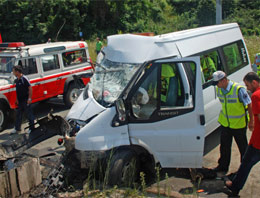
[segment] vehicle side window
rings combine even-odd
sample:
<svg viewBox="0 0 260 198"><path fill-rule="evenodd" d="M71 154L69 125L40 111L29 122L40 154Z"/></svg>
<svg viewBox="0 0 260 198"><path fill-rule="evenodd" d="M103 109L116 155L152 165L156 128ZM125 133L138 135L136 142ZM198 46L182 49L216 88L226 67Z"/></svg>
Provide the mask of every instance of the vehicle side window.
<svg viewBox="0 0 260 198"><path fill-rule="evenodd" d="M44 72L54 70L61 68L60 67L58 59L58 55L48 55L41 57L41 59L43 70Z"/></svg>
<svg viewBox="0 0 260 198"><path fill-rule="evenodd" d="M78 50L67 52L62 53L62 57L64 66L67 67L77 65L82 63L87 62L87 57L85 49L81 49L83 50Z"/></svg>
<svg viewBox="0 0 260 198"><path fill-rule="evenodd" d="M201 68L202 73L204 78L202 82L204 83L210 81L212 78L212 74L216 71L222 66L220 66L221 64L220 59L217 51L215 50L210 52L205 53L200 56Z"/></svg>
<svg viewBox="0 0 260 198"><path fill-rule="evenodd" d="M26 59L22 59L18 61L18 65L22 66L23 70L23 72L25 75L36 74L38 73L36 62L36 59L34 58L28 58Z"/></svg>
<svg viewBox="0 0 260 198"><path fill-rule="evenodd" d="M188 89L189 85L194 82L186 83L186 91L189 96L185 100L185 91L183 82L178 66L179 63L161 63L159 64L153 64L153 71L146 75L146 77L132 97L131 102L133 115L137 118L142 120L146 120L150 118L157 109L160 111L173 111L189 107L193 108L193 100L192 93L193 91ZM188 67L192 67L191 70L194 69L195 71L195 65L187 63ZM191 79L187 77L184 81L190 81Z"/></svg>
<svg viewBox="0 0 260 198"><path fill-rule="evenodd" d="M184 105L184 101L183 86L181 78L176 63L163 63L165 64L161 64L160 86L160 95L161 109L164 108L170 108Z"/></svg>
<svg viewBox="0 0 260 198"><path fill-rule="evenodd" d="M248 59L247 57L245 48L242 41L238 41L238 42L227 45L222 48L223 49L224 57L227 68L227 74L230 74L234 72L248 64Z"/></svg>
<svg viewBox="0 0 260 198"><path fill-rule="evenodd" d="M157 107L157 83L158 71L158 67L157 67L153 69L153 70L147 77L140 86L137 90L135 94L133 96L131 101L133 114L136 118L144 119L148 119L156 109ZM146 69L149 70L150 68Z"/></svg>
<svg viewBox="0 0 260 198"><path fill-rule="evenodd" d="M193 97L195 95L194 92L195 94L196 78L196 64L193 62L186 62L184 63L183 64L184 68L187 75L187 76L189 83L190 89L190 93ZM203 77L202 75L201 77Z"/></svg>

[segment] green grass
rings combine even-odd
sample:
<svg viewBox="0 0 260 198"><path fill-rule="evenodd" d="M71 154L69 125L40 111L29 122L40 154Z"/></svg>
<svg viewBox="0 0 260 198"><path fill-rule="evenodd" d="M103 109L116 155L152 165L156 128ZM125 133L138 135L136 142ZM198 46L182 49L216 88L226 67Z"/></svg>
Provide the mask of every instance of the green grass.
<svg viewBox="0 0 260 198"><path fill-rule="evenodd" d="M254 62L255 54L260 52L260 37L258 36L248 36L244 37L247 47L251 63L252 65Z"/></svg>

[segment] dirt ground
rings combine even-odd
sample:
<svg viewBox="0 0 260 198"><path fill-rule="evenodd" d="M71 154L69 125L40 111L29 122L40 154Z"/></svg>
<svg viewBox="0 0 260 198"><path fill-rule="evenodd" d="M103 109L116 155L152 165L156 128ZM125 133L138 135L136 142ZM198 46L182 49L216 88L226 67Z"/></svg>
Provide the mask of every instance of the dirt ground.
<svg viewBox="0 0 260 198"><path fill-rule="evenodd" d="M199 185L192 183L190 177L183 177L171 176L168 181L164 180L160 182L160 187L167 188L171 189L171 190L177 192L176 197L208 197L212 198L225 197L229 197L227 189L224 186L224 182L221 177L223 175L218 175L217 179L212 179L202 180ZM244 187L240 192L240 197L251 198L256 198L260 197L260 163L259 163L253 167L248 178L246 183ZM219 145L212 150L204 156L203 166L207 168L213 168L217 166L217 162L219 157ZM239 168L240 162L240 155L236 144L233 139L231 162L229 170L227 175L234 172ZM251 136L251 131L247 130L248 141ZM153 188L156 188L157 184L153 184ZM196 191L199 190L203 192L197 193ZM218 137L214 137L216 141Z"/></svg>

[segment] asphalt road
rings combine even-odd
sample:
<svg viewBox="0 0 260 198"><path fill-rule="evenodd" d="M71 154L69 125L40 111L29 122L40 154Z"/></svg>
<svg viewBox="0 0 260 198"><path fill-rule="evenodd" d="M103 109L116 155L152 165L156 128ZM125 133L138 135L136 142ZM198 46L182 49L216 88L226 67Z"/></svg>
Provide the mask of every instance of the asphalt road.
<svg viewBox="0 0 260 198"><path fill-rule="evenodd" d="M61 96L58 96L58 97L50 99L50 100L43 102L32 104L32 108L36 119L39 119L45 116L52 110L54 115L55 114L60 115L60 116L65 117L67 114L69 110L64 104ZM33 147L32 146L32 150L39 150L43 149L50 148L59 154L60 153L64 150L64 147L57 144L57 139L58 141L59 136L55 136L38 144ZM12 131L14 127L14 122L10 123L7 129L0 133L0 143L4 141L12 139L15 134L11 134L10 132ZM28 126L28 123L25 119L22 125L22 129L23 129ZM26 133L26 129L25 131L22 131L22 133Z"/></svg>

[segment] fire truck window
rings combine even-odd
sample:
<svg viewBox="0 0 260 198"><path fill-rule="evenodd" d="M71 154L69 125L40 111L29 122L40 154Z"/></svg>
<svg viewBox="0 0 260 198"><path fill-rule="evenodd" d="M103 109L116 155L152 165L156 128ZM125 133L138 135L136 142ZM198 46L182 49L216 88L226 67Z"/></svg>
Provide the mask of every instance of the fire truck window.
<svg viewBox="0 0 260 198"><path fill-rule="evenodd" d="M61 68L60 67L58 59L58 56L56 55L49 55L41 57L41 59L43 70L44 72L54 70Z"/></svg>
<svg viewBox="0 0 260 198"><path fill-rule="evenodd" d="M18 61L18 63L21 67L22 65L23 71L23 72L25 75L36 74L38 73L36 62L36 59L34 58L30 58L26 59L22 59Z"/></svg>
<svg viewBox="0 0 260 198"><path fill-rule="evenodd" d="M82 50L77 50L63 53L62 56L64 66L67 67L77 65L88 61L87 60L86 52L83 48Z"/></svg>

